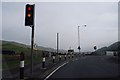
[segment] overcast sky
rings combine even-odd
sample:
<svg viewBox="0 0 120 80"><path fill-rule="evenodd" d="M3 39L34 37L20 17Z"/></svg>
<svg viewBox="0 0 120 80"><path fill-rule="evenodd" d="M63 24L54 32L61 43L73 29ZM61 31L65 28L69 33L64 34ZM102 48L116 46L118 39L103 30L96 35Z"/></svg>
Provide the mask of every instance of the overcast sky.
<svg viewBox="0 0 120 80"><path fill-rule="evenodd" d="M59 35L59 45L60 49L65 49L67 50L70 46L77 51L78 43L78 26L82 26L80 28L80 39L81 51L94 51L93 46L95 45L99 48L106 46L108 46L117 41L118 41L118 3L116 2L36 2L35 5L35 43L36 43L40 46L55 48L56 48L56 34L58 31ZM15 2L17 3L11 2L7 3L3 2L2 5L2 38L3 40L7 40L19 42L23 43L28 44L30 45L31 41L31 29L29 26L25 26L24 24L25 12L25 4L27 3L19 2ZM83 27L84 24L88 25L86 26L88 27Z"/></svg>

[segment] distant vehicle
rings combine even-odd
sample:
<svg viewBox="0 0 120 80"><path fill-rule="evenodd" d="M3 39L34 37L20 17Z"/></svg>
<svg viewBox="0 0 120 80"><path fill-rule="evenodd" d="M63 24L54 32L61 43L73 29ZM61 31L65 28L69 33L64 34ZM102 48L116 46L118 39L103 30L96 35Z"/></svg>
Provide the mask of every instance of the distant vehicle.
<svg viewBox="0 0 120 80"><path fill-rule="evenodd" d="M2 50L2 54L9 55L15 55L15 51L9 50Z"/></svg>

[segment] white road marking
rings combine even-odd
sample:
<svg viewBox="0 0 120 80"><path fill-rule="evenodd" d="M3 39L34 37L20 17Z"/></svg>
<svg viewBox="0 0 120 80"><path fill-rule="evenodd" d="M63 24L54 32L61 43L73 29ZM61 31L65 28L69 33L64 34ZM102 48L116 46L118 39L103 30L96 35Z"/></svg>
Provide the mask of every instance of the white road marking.
<svg viewBox="0 0 120 80"><path fill-rule="evenodd" d="M51 76L59 69L63 66L69 62L67 62L63 64L57 68L44 79L45 80L46 80Z"/></svg>

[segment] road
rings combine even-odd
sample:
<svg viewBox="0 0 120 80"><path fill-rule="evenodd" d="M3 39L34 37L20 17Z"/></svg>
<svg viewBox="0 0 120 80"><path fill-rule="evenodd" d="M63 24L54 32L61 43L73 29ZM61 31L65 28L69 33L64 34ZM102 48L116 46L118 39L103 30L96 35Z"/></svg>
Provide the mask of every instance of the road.
<svg viewBox="0 0 120 80"><path fill-rule="evenodd" d="M114 78L118 77L118 64L110 61L109 60L110 57L108 56L109 57L105 56L84 56L86 57L81 57L80 59L72 61L68 63L59 69L48 78L48 80L54 78Z"/></svg>

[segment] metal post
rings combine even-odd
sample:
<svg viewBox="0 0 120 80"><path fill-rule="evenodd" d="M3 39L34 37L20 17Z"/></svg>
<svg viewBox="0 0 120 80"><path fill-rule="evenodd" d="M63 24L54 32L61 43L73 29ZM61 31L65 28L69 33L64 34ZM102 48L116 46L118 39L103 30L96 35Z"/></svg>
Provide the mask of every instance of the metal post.
<svg viewBox="0 0 120 80"><path fill-rule="evenodd" d="M53 65L55 62L55 56L53 54Z"/></svg>
<svg viewBox="0 0 120 80"><path fill-rule="evenodd" d="M81 26L78 26L78 43L79 55L80 53L80 48L81 50L80 43L80 39L79 28ZM88 25L85 25L87 24L83 25L85 27Z"/></svg>
<svg viewBox="0 0 120 80"><path fill-rule="evenodd" d="M34 23L33 21L33 25L29 26L32 28L31 41L31 76L33 73L33 50L34 38ZM35 17L35 4L32 6L34 6L33 17L34 19Z"/></svg>
<svg viewBox="0 0 120 80"><path fill-rule="evenodd" d="M57 33L57 53L58 55L59 43L59 33Z"/></svg>
<svg viewBox="0 0 120 80"><path fill-rule="evenodd" d="M78 26L78 47L80 47L80 39L79 28L81 26ZM79 55L80 53L80 48L79 50Z"/></svg>
<svg viewBox="0 0 120 80"><path fill-rule="evenodd" d="M24 53L22 51L20 54L20 80L23 80L24 78Z"/></svg>
<svg viewBox="0 0 120 80"><path fill-rule="evenodd" d="M31 42L31 76L33 73L33 50L34 38L34 26L34 25L30 27L32 27L32 31Z"/></svg>

